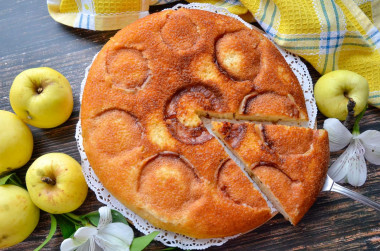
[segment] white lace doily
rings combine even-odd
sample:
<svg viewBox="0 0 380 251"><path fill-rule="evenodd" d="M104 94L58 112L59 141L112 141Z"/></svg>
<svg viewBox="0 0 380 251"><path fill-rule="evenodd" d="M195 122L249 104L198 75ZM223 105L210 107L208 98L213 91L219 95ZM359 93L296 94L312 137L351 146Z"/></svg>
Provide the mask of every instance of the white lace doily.
<svg viewBox="0 0 380 251"><path fill-rule="evenodd" d="M165 246L177 247L183 249L205 249L211 246L220 246L229 240L237 237L238 235L223 238L201 239L192 238L175 233L156 228L146 221L124 206L105 189L94 172L89 163L83 147L83 142L80 119L76 128L76 133L75 137L77 142L78 149L81 157L81 163L83 172L88 185L95 193L98 200L113 209L117 210L132 222L136 229L145 234L148 234L154 231L160 231L155 240L162 242ZM300 125L314 128L317 110L313 94L313 86L311 77L306 67L300 59L300 58L278 47L278 48L297 77L302 87L304 93L309 119L309 121ZM225 9L208 4L193 3L187 5L179 4L172 8L176 10L180 8L199 9L208 11L233 17L244 23L247 27L252 28L252 26L244 21L236 15L232 14ZM84 78L81 84L80 102L82 102L82 96L90 65L86 69Z"/></svg>

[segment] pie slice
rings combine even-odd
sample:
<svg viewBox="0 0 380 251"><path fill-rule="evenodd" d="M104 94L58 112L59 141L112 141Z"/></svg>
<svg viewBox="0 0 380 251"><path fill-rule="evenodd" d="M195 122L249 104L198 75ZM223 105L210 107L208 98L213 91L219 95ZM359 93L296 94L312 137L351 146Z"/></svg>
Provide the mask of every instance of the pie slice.
<svg viewBox="0 0 380 251"><path fill-rule="evenodd" d="M314 202L319 193L322 188L328 167L329 153L327 132L323 130L314 130L309 128L297 127L293 127L282 125L266 125L250 123L241 123L219 122L214 121L212 124L212 130L236 156L242 160L248 173L280 213L294 225L298 223Z"/></svg>

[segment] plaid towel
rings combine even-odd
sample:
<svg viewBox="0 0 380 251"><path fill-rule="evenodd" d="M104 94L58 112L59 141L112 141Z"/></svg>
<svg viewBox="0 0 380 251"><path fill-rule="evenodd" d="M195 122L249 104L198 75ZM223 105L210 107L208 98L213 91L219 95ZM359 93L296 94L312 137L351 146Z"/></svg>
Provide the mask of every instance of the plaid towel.
<svg viewBox="0 0 380 251"><path fill-rule="evenodd" d="M49 13L54 20L61 23L73 27L94 30L115 30L120 29L133 22L137 19L145 16L149 14L149 5L160 5L178 1L176 0L47 0L48 9ZM252 17L246 8L237 0L203 0L199 1L187 1L190 2L199 2L210 3L220 7L224 7L231 12L241 16L249 21L253 21ZM245 18L244 14L249 13L246 18Z"/></svg>
<svg viewBox="0 0 380 251"><path fill-rule="evenodd" d="M48 10L52 18L56 21L69 26L93 30L113 30L120 29L131 23L139 18L149 15L149 0L47 0ZM164 0L158 0L154 3L164 2Z"/></svg>
<svg viewBox="0 0 380 251"><path fill-rule="evenodd" d="M369 103L380 109L380 0L282 0L241 0L265 31L277 44L307 60L322 74L339 69L347 69L358 73L368 80L370 87Z"/></svg>
<svg viewBox="0 0 380 251"><path fill-rule="evenodd" d="M250 22L248 15L252 14L265 31L277 44L307 60L322 74L339 69L346 69L359 73L368 80L370 87L369 104L380 108L380 0L239 0L189 0L189 2L204 2L227 8L230 12L240 15ZM154 5L172 2L175 0L47 0L49 14L57 21L70 26L95 30L109 30L120 29L138 18L148 15L149 5Z"/></svg>

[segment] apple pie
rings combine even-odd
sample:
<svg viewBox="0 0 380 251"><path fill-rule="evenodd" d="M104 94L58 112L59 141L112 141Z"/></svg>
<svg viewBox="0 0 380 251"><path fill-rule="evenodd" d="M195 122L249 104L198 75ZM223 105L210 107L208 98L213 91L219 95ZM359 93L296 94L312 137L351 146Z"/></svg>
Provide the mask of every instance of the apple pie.
<svg viewBox="0 0 380 251"><path fill-rule="evenodd" d="M201 118L205 117L267 121L307 121L308 117L302 90L295 76L280 53L272 43L260 33L250 29L234 18L200 10L179 9L156 13L139 20L118 32L101 50L91 66L84 90L81 111L81 121L84 150L93 169L105 188L125 206L157 227L196 238L209 238L229 236L247 232L263 224L276 214L263 195L225 151L223 145L208 132ZM320 164L320 172L326 171L322 160ZM316 191L322 181L316 180Z"/></svg>

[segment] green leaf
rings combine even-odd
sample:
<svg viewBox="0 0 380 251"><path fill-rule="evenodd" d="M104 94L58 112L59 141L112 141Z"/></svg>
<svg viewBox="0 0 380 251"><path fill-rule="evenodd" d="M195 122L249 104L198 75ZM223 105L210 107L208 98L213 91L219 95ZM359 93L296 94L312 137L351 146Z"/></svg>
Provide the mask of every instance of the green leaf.
<svg viewBox="0 0 380 251"><path fill-rule="evenodd" d="M81 219L84 219L89 221L92 225L97 226L98 226L100 216L98 211L95 211L91 212L87 214L80 216Z"/></svg>
<svg viewBox="0 0 380 251"><path fill-rule="evenodd" d="M70 218L70 213L64 213L66 214L61 214L61 216L65 218L65 219L69 221L76 226L80 226L79 227L83 226L82 222L80 219L79 221L71 217Z"/></svg>
<svg viewBox="0 0 380 251"><path fill-rule="evenodd" d="M65 217L72 222L77 225L84 226L86 226L88 224L88 220L84 218L81 216L79 216L73 213L69 212L70 213L61 214Z"/></svg>
<svg viewBox="0 0 380 251"><path fill-rule="evenodd" d="M148 235L135 238L133 240L130 247L130 251L140 251L142 250L150 244L153 240L159 233L159 231L154 231Z"/></svg>
<svg viewBox="0 0 380 251"><path fill-rule="evenodd" d="M98 226L98 224L100 216L98 211L93 211L80 217L81 219L85 219L95 226ZM128 223L124 216L122 214L115 210L111 210L112 220L112 222L120 222L128 225Z"/></svg>
<svg viewBox="0 0 380 251"><path fill-rule="evenodd" d="M35 249L34 250L34 251L38 251L42 249L51 239L56 231L57 227L57 221L55 217L53 216L55 215L49 214L51 219L51 227L48 235L43 243Z"/></svg>
<svg viewBox="0 0 380 251"><path fill-rule="evenodd" d="M92 224L97 227L98 225L100 216L92 215L94 216L89 216L88 219L90 222Z"/></svg>
<svg viewBox="0 0 380 251"><path fill-rule="evenodd" d="M63 237L65 239L69 238L75 233L76 229L76 225L72 222L68 220L68 219L61 215L55 215L56 218Z"/></svg>
<svg viewBox="0 0 380 251"><path fill-rule="evenodd" d="M75 231L76 231L83 226L75 225ZM70 236L71 238L74 234L74 233Z"/></svg>
<svg viewBox="0 0 380 251"><path fill-rule="evenodd" d="M120 222L125 224L128 225L128 223L126 219L121 213L117 211L112 209L111 211L112 217L112 222Z"/></svg>
<svg viewBox="0 0 380 251"><path fill-rule="evenodd" d="M14 174L10 174L1 178L0 179L0 185L8 184L7 183L7 182L9 179L11 175L12 175Z"/></svg>
<svg viewBox="0 0 380 251"><path fill-rule="evenodd" d="M22 182L19 177L18 177L16 173L12 173L8 175L1 178L0 179L0 185L9 184L15 185L20 187L25 188L22 184Z"/></svg>

